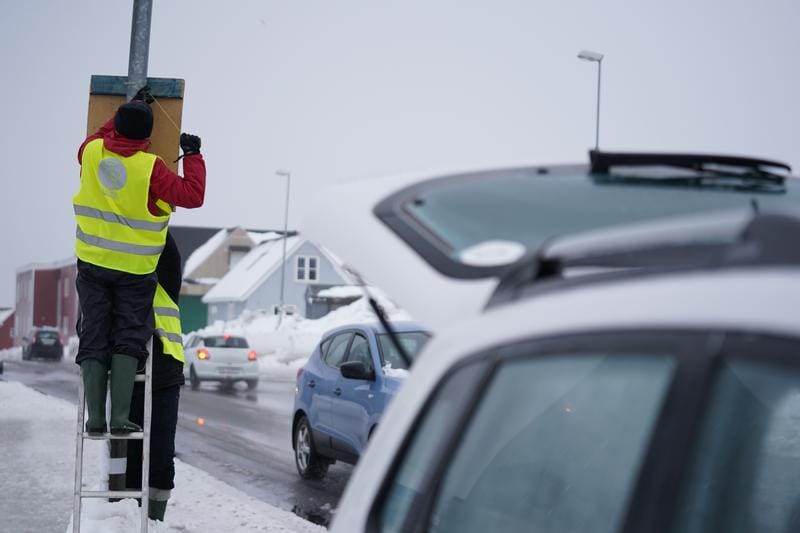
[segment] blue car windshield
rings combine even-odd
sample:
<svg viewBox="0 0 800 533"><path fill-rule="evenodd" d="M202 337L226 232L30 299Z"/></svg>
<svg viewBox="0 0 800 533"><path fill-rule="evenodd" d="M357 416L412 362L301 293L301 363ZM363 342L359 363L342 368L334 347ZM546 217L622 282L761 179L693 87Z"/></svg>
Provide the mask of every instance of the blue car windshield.
<svg viewBox="0 0 800 533"><path fill-rule="evenodd" d="M382 359L382 367L393 369L408 369L408 366L388 334L378 334L378 338ZM430 339L430 335L424 332L416 331L414 332L401 332L397 333L398 341L408 355L413 359Z"/></svg>
<svg viewBox="0 0 800 533"><path fill-rule="evenodd" d="M406 228L456 262L471 264L477 245L501 241L506 247L500 252L509 252L508 247L515 248L517 256L538 249L546 240L565 235L630 223L755 205L765 209L800 205L800 189L795 178L789 177L782 183L768 183L736 177L690 178L665 179L663 171L657 175L615 174L591 174L576 167L559 172L543 173L535 168L512 169L445 178L422 183L394 211Z"/></svg>

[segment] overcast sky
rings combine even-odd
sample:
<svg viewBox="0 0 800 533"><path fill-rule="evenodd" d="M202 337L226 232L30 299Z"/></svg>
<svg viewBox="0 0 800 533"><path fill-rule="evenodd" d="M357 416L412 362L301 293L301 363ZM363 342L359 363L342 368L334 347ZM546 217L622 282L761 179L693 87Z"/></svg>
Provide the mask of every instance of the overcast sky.
<svg viewBox="0 0 800 533"><path fill-rule="evenodd" d="M149 75L186 79L183 129L201 136L208 169L207 203L200 209L175 213L172 224L202 226L282 227L285 184L273 174L278 167L293 170L290 226L298 224L311 196L328 183L433 168L459 167L505 161L541 163L582 162L594 140L595 66L574 57L583 48L604 52L600 146L608 149L673 150L716 152L777 158L800 168L798 141L800 78L800 3L796 0L545 1L529 0L405 0L391 3L367 0L200 1L196 0L154 0ZM3 219L3 245L0 260L0 306L14 304L15 269L28 263L63 260L73 253L75 231L70 201L78 186L77 148L85 136L89 81L92 74L127 74L132 1L4 1L0 22L3 185L0 207Z"/></svg>

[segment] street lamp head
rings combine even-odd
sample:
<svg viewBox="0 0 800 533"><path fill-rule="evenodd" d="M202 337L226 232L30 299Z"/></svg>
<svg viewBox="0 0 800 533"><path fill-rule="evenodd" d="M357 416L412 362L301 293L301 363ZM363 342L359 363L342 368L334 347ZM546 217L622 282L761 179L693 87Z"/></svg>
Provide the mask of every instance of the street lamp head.
<svg viewBox="0 0 800 533"><path fill-rule="evenodd" d="M604 54L587 50L583 50L578 53L577 57L583 60L595 62L601 62L604 56Z"/></svg>
<svg viewBox="0 0 800 533"><path fill-rule="evenodd" d="M277 170L276 170L275 174L279 176L285 177L289 177L291 174L292 173L288 170L284 170L281 169Z"/></svg>

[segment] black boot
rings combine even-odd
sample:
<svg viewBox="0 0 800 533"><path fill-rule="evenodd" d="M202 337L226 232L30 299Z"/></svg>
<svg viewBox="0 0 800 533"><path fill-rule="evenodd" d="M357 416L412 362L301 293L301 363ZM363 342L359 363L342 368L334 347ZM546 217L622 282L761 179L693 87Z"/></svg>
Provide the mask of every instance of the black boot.
<svg viewBox="0 0 800 533"><path fill-rule="evenodd" d="M138 363L137 358L122 354L116 354L112 356L111 371L111 416L110 425L112 434L124 434L143 431L141 427L129 420L130 409L134 384Z"/></svg>
<svg viewBox="0 0 800 533"><path fill-rule="evenodd" d="M107 432L106 415L106 404L107 384L108 374L106 365L96 359L86 359L80 363L81 373L84 386L86 406L88 415L86 426L86 431L91 435L99 435Z"/></svg>

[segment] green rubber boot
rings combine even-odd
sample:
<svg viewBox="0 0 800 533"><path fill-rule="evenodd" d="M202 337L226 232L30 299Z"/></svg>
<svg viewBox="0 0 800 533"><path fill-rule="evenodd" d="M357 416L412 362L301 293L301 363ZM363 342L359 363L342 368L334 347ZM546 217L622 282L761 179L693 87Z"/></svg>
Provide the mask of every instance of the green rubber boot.
<svg viewBox="0 0 800 533"><path fill-rule="evenodd" d="M122 354L116 354L112 356L111 369L111 416L110 425L112 434L124 434L143 431L141 427L129 420L130 409L134 384L138 363L137 358Z"/></svg>
<svg viewBox="0 0 800 533"><path fill-rule="evenodd" d="M151 486L149 487L148 512L148 518L152 520L163 521L165 514L167 502L171 495L171 490L159 489Z"/></svg>
<svg viewBox="0 0 800 533"><path fill-rule="evenodd" d="M98 435L107 432L106 415L106 405L107 383L108 375L106 365L95 359L85 359L80 365L85 394L85 398L88 417L86 424L86 431L91 435Z"/></svg>
<svg viewBox="0 0 800 533"><path fill-rule="evenodd" d="M163 521L164 519L167 504L167 500L158 500L148 499L148 518L152 520Z"/></svg>

